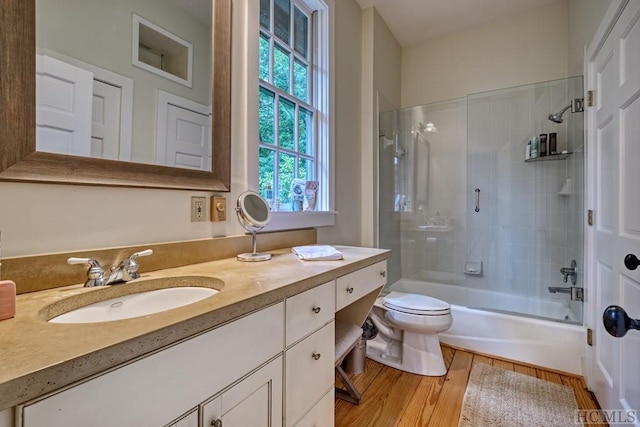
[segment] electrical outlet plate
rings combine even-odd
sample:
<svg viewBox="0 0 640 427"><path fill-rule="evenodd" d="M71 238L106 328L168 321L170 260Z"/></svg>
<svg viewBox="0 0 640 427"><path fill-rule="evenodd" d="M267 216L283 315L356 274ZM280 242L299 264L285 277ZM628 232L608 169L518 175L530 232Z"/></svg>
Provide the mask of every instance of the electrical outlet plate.
<svg viewBox="0 0 640 427"><path fill-rule="evenodd" d="M202 197L192 196L191 199L191 222L206 222L206 197Z"/></svg>
<svg viewBox="0 0 640 427"><path fill-rule="evenodd" d="M217 222L226 221L227 208L226 207L226 198L221 196L214 196L211 200L211 221Z"/></svg>

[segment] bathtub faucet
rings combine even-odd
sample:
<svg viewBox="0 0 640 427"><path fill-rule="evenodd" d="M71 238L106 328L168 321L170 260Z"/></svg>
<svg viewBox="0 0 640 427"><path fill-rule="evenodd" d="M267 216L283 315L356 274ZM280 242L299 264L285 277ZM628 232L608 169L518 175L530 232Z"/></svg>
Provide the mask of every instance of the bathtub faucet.
<svg viewBox="0 0 640 427"><path fill-rule="evenodd" d="M565 293L571 295L571 300L578 301L584 301L584 291L582 287L555 287L551 286L547 288L551 294L560 293Z"/></svg>
<svg viewBox="0 0 640 427"><path fill-rule="evenodd" d="M576 270L577 264L575 260L572 260L570 266L571 267L562 267L560 270L561 274L565 275L562 282L567 283L569 276L571 276L571 281L575 286L577 279L577 272Z"/></svg>

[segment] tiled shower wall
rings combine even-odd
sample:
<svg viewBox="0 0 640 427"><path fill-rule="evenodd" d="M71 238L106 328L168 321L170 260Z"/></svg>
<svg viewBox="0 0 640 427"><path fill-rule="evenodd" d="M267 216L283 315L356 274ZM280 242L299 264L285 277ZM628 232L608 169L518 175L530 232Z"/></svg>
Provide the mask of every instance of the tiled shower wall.
<svg viewBox="0 0 640 427"><path fill-rule="evenodd" d="M582 113L564 112L564 123L558 125L546 119L550 113L559 111L582 92L582 77L469 96L468 145L468 207L467 213L468 235L467 259L484 262L483 276L466 276L465 286L540 298L556 298L567 300L567 295L548 293L548 286L569 286L562 282L561 267L568 266L571 259L582 260L583 152ZM524 162L526 144L536 134L556 132L558 136L558 152L565 150L574 153L562 160ZM475 187L480 189L480 212L475 213ZM572 186L566 192L560 193L565 184Z"/></svg>

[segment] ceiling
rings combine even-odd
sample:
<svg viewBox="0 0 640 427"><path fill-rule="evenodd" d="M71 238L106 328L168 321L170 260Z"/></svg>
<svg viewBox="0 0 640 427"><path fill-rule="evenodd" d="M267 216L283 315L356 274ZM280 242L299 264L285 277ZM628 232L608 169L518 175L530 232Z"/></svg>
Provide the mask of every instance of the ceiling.
<svg viewBox="0 0 640 427"><path fill-rule="evenodd" d="M369 7L374 6L388 26L401 46L409 46L418 44L428 39L509 16L518 14L556 2L558 0L356 0L363 9Z"/></svg>

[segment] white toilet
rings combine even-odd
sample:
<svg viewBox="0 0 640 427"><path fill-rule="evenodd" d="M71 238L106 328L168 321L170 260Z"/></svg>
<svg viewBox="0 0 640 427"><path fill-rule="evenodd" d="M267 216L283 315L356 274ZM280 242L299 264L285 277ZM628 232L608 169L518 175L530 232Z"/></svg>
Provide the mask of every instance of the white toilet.
<svg viewBox="0 0 640 427"><path fill-rule="evenodd" d="M429 376L441 376L447 374L438 338L438 333L448 330L452 324L452 318L450 304L432 297L422 295L396 292L392 292L387 295L377 299L370 314L373 321L378 330L378 334L374 339L367 341L367 357L389 366L408 372Z"/></svg>

